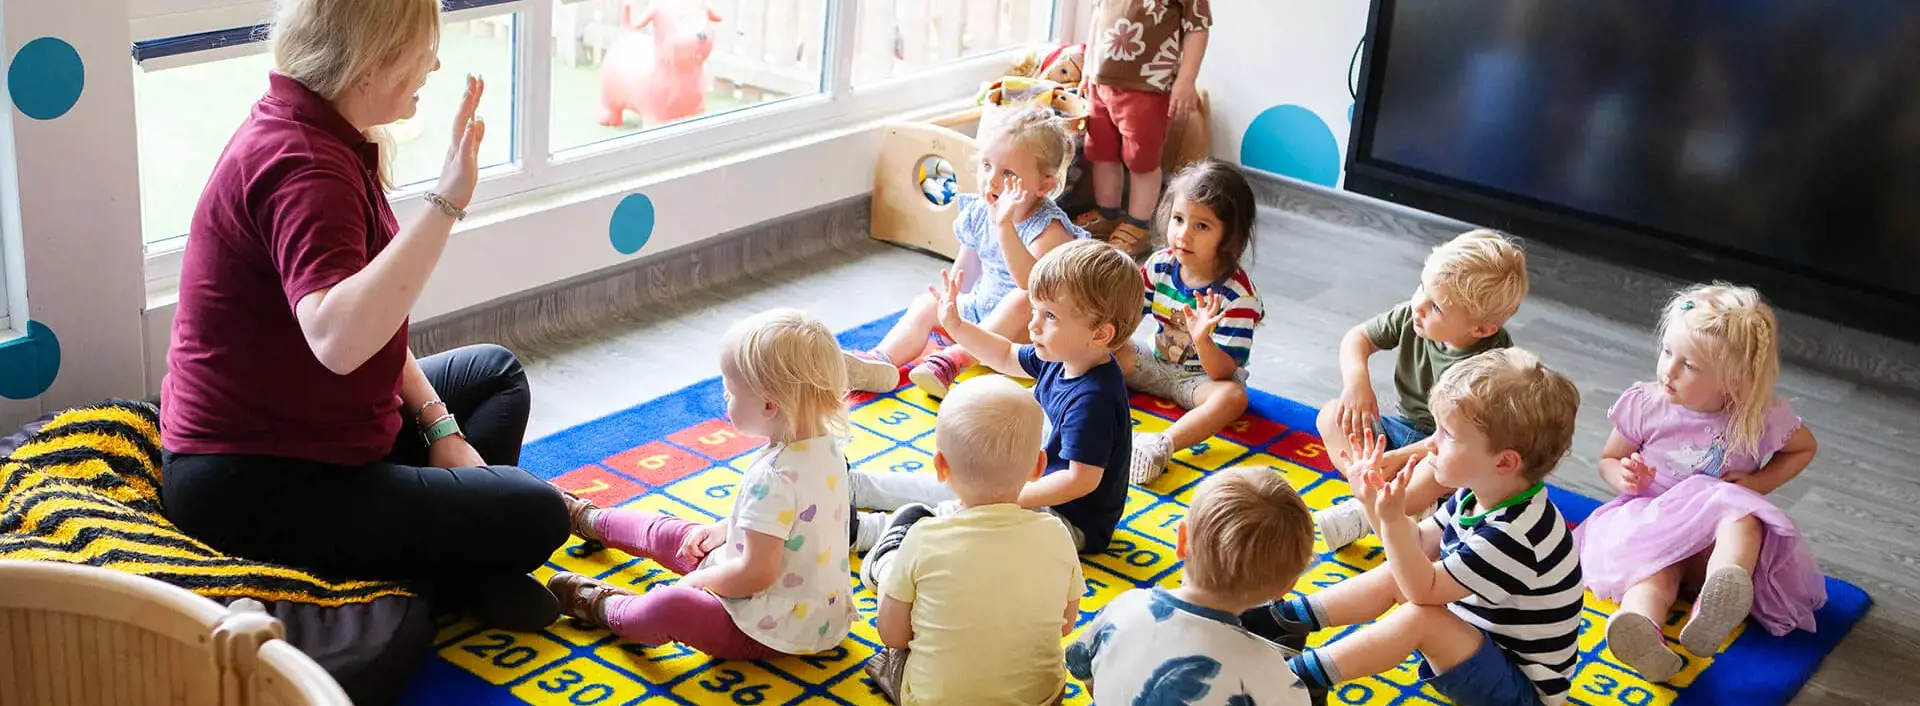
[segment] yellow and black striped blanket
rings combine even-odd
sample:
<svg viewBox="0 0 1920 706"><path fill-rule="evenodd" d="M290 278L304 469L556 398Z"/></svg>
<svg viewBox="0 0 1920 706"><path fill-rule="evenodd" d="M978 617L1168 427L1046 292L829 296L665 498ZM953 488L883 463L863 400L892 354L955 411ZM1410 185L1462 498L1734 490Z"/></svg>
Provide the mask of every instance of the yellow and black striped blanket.
<svg viewBox="0 0 1920 706"><path fill-rule="evenodd" d="M223 602L244 597L266 602L285 601L329 607L366 603L382 597L412 595L396 583L357 581L332 581L284 566L251 561L221 554L177 529L163 516L160 494L161 464L158 409L142 401L113 400L60 413L0 463L0 559L55 561L96 566L151 577Z"/></svg>

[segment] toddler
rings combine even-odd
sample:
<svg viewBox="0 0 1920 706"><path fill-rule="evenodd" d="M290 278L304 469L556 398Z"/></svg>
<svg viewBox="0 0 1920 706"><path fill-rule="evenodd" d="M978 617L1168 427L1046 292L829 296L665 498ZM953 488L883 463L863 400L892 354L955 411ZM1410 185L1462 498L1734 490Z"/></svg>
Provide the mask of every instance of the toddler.
<svg viewBox="0 0 1920 706"><path fill-rule="evenodd" d="M1288 645L1303 645L1312 630L1375 620L1355 633L1291 659L1292 668L1308 685L1321 688L1390 670L1418 652L1420 679L1456 704L1490 706L1565 703L1578 657L1577 637L1584 594L1579 556L1565 518L1550 500L1543 481L1570 447L1580 394L1572 382L1521 348L1486 352L1452 366L1435 384L1430 398L1437 425L1433 455L1419 461L1448 486L1462 488L1418 526L1407 512L1409 473L1391 476L1379 465L1389 442L1379 434L1356 435L1350 473L1369 522L1380 530L1387 564L1314 594L1277 603L1243 616L1256 630Z"/></svg>
<svg viewBox="0 0 1920 706"><path fill-rule="evenodd" d="M1092 240L1076 240L1049 253L1033 268L1032 313L1028 328L1033 343L1021 346L966 321L957 311L958 273L948 270L939 291L939 320L960 343L996 372L1035 379L1033 393L1045 413L1047 465L1043 477L1024 486L1017 502L1024 508L1050 510L1065 520L1081 552L1103 552L1121 518L1129 486L1126 474L1118 471L1130 460L1131 418L1128 393L1113 351L1126 344L1138 321L1143 282L1136 264L1117 250ZM862 471L851 473L854 506L892 511L913 502L935 505L943 512L953 509L954 494L930 474ZM888 521L884 516L864 514L856 531L856 549L871 547Z"/></svg>
<svg viewBox="0 0 1920 706"><path fill-rule="evenodd" d="M1764 497L1802 472L1816 454L1815 436L1773 388L1779 372L1777 326L1771 309L1753 289L1722 284L1695 286L1676 295L1665 308L1660 324L1657 380L1629 387L1608 412L1614 427L1598 462L1601 477L1621 495L1599 508L1576 530L1589 587L1598 595L1621 603L1607 625L1608 648L1650 681L1667 681L1684 662L1666 643L1659 627L1684 584L1698 588L1698 596L1679 636L1680 645L1696 656L1711 657L1749 615L1772 635L1815 628L1814 611L1825 603L1824 575L1792 520Z"/></svg>
<svg viewBox="0 0 1920 706"><path fill-rule="evenodd" d="M959 508L938 518L925 505L908 505L894 514L895 521L863 564L863 578L882 597L875 626L886 649L869 661L868 668L882 692L898 704L1051 704L1063 695L1062 636L1071 632L1085 587L1075 546L1066 527L1053 515L1021 508L1018 499L1026 483L1040 478L1047 465L1042 445L1043 412L1030 392L1008 378L991 376L958 385L940 406L935 429L937 450L933 464L938 479L954 492Z"/></svg>
<svg viewBox="0 0 1920 706"><path fill-rule="evenodd" d="M1334 465L1345 472L1353 461L1347 440L1356 435L1383 434L1389 447L1374 470L1397 475L1414 452L1432 452L1428 439L1436 424L1427 402L1432 385L1454 365L1477 354L1513 345L1504 325L1518 310L1530 289L1525 257L1517 242L1501 232L1482 229L1466 232L1435 248L1425 261L1420 283L1411 299L1347 332L1339 351L1343 385L1342 395L1322 408L1316 424ZM1350 499L1316 513L1316 522L1330 551L1339 549L1371 532L1360 505ZM1366 362L1375 352L1398 349L1394 375L1401 416L1380 416ZM1407 482L1407 506L1417 514L1425 514L1454 489L1435 482L1430 473L1419 472Z"/></svg>
<svg viewBox="0 0 1920 706"><path fill-rule="evenodd" d="M959 212L953 228L960 250L955 263L977 263L978 270L966 273L972 288L956 294L960 318L1007 338L1026 341L1025 324L1031 309L1026 292L1030 274L1038 259L1062 244L1087 236L1054 201L1063 189L1073 155L1073 138L1062 121L1046 109L1028 108L1011 115L979 141L978 194L960 194L955 199ZM888 392L900 383L899 365L919 355L937 326L936 299L929 293L916 298L875 350L845 353L852 389L868 392ZM932 397L942 397L957 375L975 362L960 345L948 345L913 367L908 378Z"/></svg>
<svg viewBox="0 0 1920 706"><path fill-rule="evenodd" d="M1085 685L1096 703L1137 704L1170 673L1204 674L1193 690L1199 697L1182 703L1210 706L1307 706L1314 696L1286 666L1286 660L1297 652L1256 636L1241 626L1240 613L1289 592L1313 560L1314 532L1308 508L1280 474L1269 468L1238 467L1211 474L1199 485L1177 535L1176 554L1185 564L1180 588L1132 589L1117 597L1097 615L1066 652L1067 670Z"/></svg>
<svg viewBox="0 0 1920 706"><path fill-rule="evenodd" d="M1118 356L1129 387L1173 402L1189 411L1163 432L1135 434L1129 475L1133 483L1148 484L1164 473L1173 450L1201 443L1244 413L1248 402L1245 383L1253 333L1265 314L1261 300L1241 261L1251 244L1256 207L1252 189L1238 169L1221 161L1205 160L1183 170L1171 181L1163 219L1169 247L1153 255L1142 268L1146 286L1143 314L1152 316L1157 327L1150 346L1140 342L1120 349Z"/></svg>
<svg viewBox="0 0 1920 706"><path fill-rule="evenodd" d="M578 574L558 572L547 583L566 615L609 629L626 640L649 646L675 641L720 659L753 659L826 651L845 639L855 614L849 577L847 467L837 440L845 422L846 373L833 334L823 325L800 311L780 308L736 323L725 335L720 369L731 423L743 433L770 439L741 479L728 518L712 524L696 524L666 515L623 509L600 509L575 496L567 499L576 535L658 563L684 578L640 594Z"/></svg>
<svg viewBox="0 0 1920 706"><path fill-rule="evenodd" d="M1205 52L1212 20L1209 0L1097 0L1093 3L1092 40L1080 93L1091 102L1084 151L1092 166L1096 211L1083 216L1082 225L1136 259L1152 246L1148 220L1155 212L1161 195L1162 158L1167 135L1175 118L1188 115L1198 107L1196 81Z"/></svg>

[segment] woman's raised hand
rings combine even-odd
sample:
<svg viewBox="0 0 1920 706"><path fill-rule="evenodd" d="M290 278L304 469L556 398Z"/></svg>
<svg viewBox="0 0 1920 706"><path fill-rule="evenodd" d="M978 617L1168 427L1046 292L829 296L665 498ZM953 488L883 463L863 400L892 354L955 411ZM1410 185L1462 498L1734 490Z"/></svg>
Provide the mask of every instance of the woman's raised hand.
<svg viewBox="0 0 1920 706"><path fill-rule="evenodd" d="M462 209L467 208L472 199L477 181L478 151L484 137L485 121L475 115L484 91L484 80L469 74L464 101L456 115L452 133L453 137L436 192L453 206Z"/></svg>

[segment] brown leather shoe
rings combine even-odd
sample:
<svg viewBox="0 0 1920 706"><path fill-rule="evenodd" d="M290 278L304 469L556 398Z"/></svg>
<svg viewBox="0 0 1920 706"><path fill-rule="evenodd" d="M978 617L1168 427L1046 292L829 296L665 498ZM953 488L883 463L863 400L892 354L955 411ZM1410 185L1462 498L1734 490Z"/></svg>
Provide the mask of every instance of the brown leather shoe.
<svg viewBox="0 0 1920 706"><path fill-rule="evenodd" d="M1118 221L1109 220L1100 216L1099 212L1095 210L1084 213L1074 221L1076 225L1087 231L1093 238L1104 241L1108 238L1119 224Z"/></svg>
<svg viewBox="0 0 1920 706"><path fill-rule="evenodd" d="M560 492L563 496L571 522L572 533L582 538L596 542L602 541L601 537L594 531L589 520L590 513L600 509L591 502L561 488Z"/></svg>
<svg viewBox="0 0 1920 706"><path fill-rule="evenodd" d="M635 592L617 587L589 577L570 572L558 572L549 578L546 585L557 601L562 614L602 628L610 628L604 617L603 605L607 599L617 596L638 596Z"/></svg>
<svg viewBox="0 0 1920 706"><path fill-rule="evenodd" d="M1124 222L1117 224L1106 241L1116 248L1127 254L1133 259L1138 260L1144 257L1152 250L1152 237L1150 232L1133 224Z"/></svg>

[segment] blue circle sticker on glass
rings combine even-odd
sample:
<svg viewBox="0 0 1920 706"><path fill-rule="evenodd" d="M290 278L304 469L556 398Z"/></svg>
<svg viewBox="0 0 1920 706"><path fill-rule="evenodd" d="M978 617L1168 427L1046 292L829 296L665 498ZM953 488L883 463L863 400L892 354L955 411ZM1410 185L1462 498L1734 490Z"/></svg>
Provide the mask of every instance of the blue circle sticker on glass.
<svg viewBox="0 0 1920 706"><path fill-rule="evenodd" d="M73 46L58 38L42 37L26 43L14 56L8 70L8 85L12 100L22 113L34 119L49 120L60 117L74 107L81 95L84 84L85 70L80 56Z"/></svg>
<svg viewBox="0 0 1920 706"><path fill-rule="evenodd" d="M1341 165L1341 157L1337 141L1328 125L1316 114L1302 106L1289 104L1266 109L1250 123L1242 140L1241 163L1247 166L1328 187L1337 186Z"/></svg>
<svg viewBox="0 0 1920 706"><path fill-rule="evenodd" d="M644 194L634 193L623 198L616 208L610 222L610 238L615 249L622 254L631 255L641 250L649 241L655 225L655 208L650 198Z"/></svg>
<svg viewBox="0 0 1920 706"><path fill-rule="evenodd" d="M0 342L0 397L21 400L37 397L50 387L58 373L60 362L60 348L58 340L51 329L37 321L29 321L25 337Z"/></svg>

